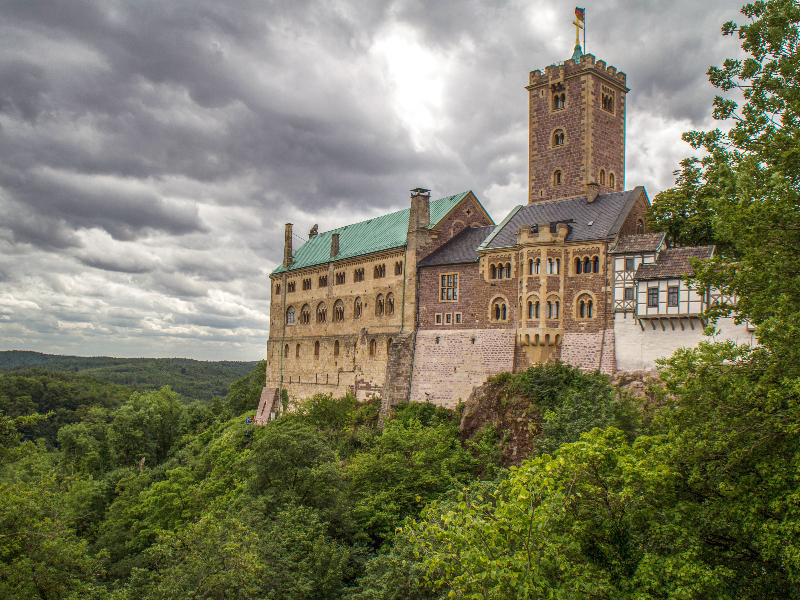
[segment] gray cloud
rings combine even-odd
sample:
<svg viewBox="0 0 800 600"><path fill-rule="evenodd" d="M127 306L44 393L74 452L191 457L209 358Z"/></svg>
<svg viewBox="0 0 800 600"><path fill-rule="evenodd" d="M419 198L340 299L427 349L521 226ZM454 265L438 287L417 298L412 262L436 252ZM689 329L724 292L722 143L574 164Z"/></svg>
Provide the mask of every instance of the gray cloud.
<svg viewBox="0 0 800 600"><path fill-rule="evenodd" d="M0 335L3 346L82 354L153 355L181 354L201 358L260 358L268 332L269 272L281 259L284 223L291 220L301 233L316 222L324 229L407 206L409 188L425 185L441 196L472 188L498 222L514 204L524 203L527 168L527 72L567 57L573 49L572 10L549 0L462 1L376 0L269 2L250 0L178 2L172 0L39 2L0 0L0 34L6 42L0 66ZM690 150L678 140L683 129L708 126L713 89L706 82L707 67L737 53L736 41L718 35L722 22L737 18L739 4L619 0L588 8L588 50L629 74L628 185L645 184L652 195L672 182L671 172Z"/></svg>

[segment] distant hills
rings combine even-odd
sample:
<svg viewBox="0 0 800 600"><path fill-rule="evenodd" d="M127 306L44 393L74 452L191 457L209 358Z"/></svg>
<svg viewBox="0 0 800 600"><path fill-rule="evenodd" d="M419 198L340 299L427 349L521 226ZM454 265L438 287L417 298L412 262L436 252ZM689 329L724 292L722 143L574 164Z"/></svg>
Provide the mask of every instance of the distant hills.
<svg viewBox="0 0 800 600"><path fill-rule="evenodd" d="M230 385L235 381L249 374L258 363L251 361L202 361L178 358L137 358L85 357L45 354L39 352L13 350L0 352L0 372L5 372L35 368L50 372L60 371L86 374L104 380L142 390L158 389L165 385L170 385L172 389L187 399L209 400L215 396L226 396Z"/></svg>

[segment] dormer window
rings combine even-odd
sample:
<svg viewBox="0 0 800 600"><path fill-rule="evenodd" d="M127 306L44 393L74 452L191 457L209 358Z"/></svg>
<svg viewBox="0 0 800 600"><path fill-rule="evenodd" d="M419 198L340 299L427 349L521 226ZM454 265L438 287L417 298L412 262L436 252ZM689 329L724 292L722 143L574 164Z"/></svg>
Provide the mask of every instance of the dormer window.
<svg viewBox="0 0 800 600"><path fill-rule="evenodd" d="M565 102L566 98L565 93L557 93L553 95L553 110L560 110L565 108Z"/></svg>
<svg viewBox="0 0 800 600"><path fill-rule="evenodd" d="M562 184L563 182L562 170L556 170L553 174L553 185L557 186Z"/></svg>
<svg viewBox="0 0 800 600"><path fill-rule="evenodd" d="M563 129L556 129L553 135L552 143L553 147L563 146L565 142L565 134Z"/></svg>

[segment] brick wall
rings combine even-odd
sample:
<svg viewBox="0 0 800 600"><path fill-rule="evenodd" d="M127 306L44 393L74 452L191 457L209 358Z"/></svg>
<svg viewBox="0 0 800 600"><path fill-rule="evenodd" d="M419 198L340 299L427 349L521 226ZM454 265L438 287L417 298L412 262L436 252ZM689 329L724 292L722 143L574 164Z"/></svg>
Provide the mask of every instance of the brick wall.
<svg viewBox="0 0 800 600"><path fill-rule="evenodd" d="M644 225L644 233L650 232L647 227L646 215L649 205L643 193L636 200L621 228L620 227L619 237L636 234L637 232L637 223L640 219Z"/></svg>
<svg viewBox="0 0 800 600"><path fill-rule="evenodd" d="M513 330L461 329L457 330L422 330L417 333L414 358L414 370L411 390L410 401L421 402L432 402L440 406L454 407L460 399L466 400L474 388L483 384L487 377L513 369L515 335Z"/></svg>

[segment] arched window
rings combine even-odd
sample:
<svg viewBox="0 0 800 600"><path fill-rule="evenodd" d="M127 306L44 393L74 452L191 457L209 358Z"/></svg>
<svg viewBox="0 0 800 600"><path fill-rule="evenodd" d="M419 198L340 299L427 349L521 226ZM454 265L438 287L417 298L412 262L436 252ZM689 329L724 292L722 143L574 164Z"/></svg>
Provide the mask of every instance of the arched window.
<svg viewBox="0 0 800 600"><path fill-rule="evenodd" d="M554 264L553 259L548 257L547 262L547 274L553 274Z"/></svg>
<svg viewBox="0 0 800 600"><path fill-rule="evenodd" d="M502 304L501 311L501 317L504 322L507 318L507 308L506 304Z"/></svg>
<svg viewBox="0 0 800 600"><path fill-rule="evenodd" d="M559 317L560 301L555 297L549 297L547 303L547 318L552 319L558 319Z"/></svg>
<svg viewBox="0 0 800 600"><path fill-rule="evenodd" d="M593 273L599 273L600 268L600 264L599 257L595 256L592 261L593 267L592 269Z"/></svg>
<svg viewBox="0 0 800 600"><path fill-rule="evenodd" d="M284 348L284 358L288 358L289 354L289 346L287 343Z"/></svg>
<svg viewBox="0 0 800 600"><path fill-rule="evenodd" d="M581 257L576 257L575 262L575 274L581 274L582 272L582 262L580 258Z"/></svg>
<svg viewBox="0 0 800 600"><path fill-rule="evenodd" d="M534 263L533 259L529 259L528 264L529 262L529 274L533 275L534 273Z"/></svg>
<svg viewBox="0 0 800 600"><path fill-rule="evenodd" d="M494 321L505 321L507 318L507 308L506 301L502 298L497 298L492 301L491 309L492 317Z"/></svg>
<svg viewBox="0 0 800 600"><path fill-rule="evenodd" d="M505 268L505 276L506 278L510 278L511 276L511 265L510 263L506 263Z"/></svg>
<svg viewBox="0 0 800 600"><path fill-rule="evenodd" d="M491 279L497 279L497 269L496 265L492 264L491 267Z"/></svg>
<svg viewBox="0 0 800 600"><path fill-rule="evenodd" d="M637 222L636 234L640 234L644 232L644 224L642 219L638 219Z"/></svg>
<svg viewBox="0 0 800 600"><path fill-rule="evenodd" d="M594 317L593 316L593 302L594 301L591 300L587 301L587 316L590 318Z"/></svg>
<svg viewBox="0 0 800 600"><path fill-rule="evenodd" d="M325 323L327 315L327 310L326 306L324 302L320 302L317 308L316 313L316 323Z"/></svg>
<svg viewBox="0 0 800 600"><path fill-rule="evenodd" d="M591 295L585 293L579 295L576 300L576 312L575 316L582 319L594 317L594 303Z"/></svg>
<svg viewBox="0 0 800 600"><path fill-rule="evenodd" d="M497 278L499 279L503 279L504 277L504 266L500 263L497 267Z"/></svg>
<svg viewBox="0 0 800 600"><path fill-rule="evenodd" d="M301 310L300 319L300 324L310 324L310 316L311 312L309 304L304 304Z"/></svg>
<svg viewBox="0 0 800 600"><path fill-rule="evenodd" d="M584 273L591 273L591 266L590 259L588 256L584 258L583 263L583 267Z"/></svg>
<svg viewBox="0 0 800 600"><path fill-rule="evenodd" d="M359 319L362 315L363 309L363 305L361 297L357 297L354 302L354 319Z"/></svg>
<svg viewBox="0 0 800 600"><path fill-rule="evenodd" d="M556 258L554 262L554 274L559 274L560 272L560 259L558 258Z"/></svg>
<svg viewBox="0 0 800 600"><path fill-rule="evenodd" d="M293 306L291 306L287 309L286 316L286 323L289 324L295 324L296 319L296 315L295 310Z"/></svg>
<svg viewBox="0 0 800 600"><path fill-rule="evenodd" d="M391 345L393 340L392 339L392 338L387 339L386 348L387 357L389 356Z"/></svg>
<svg viewBox="0 0 800 600"><path fill-rule="evenodd" d="M298 359L300 356L300 349L301 347L299 343L296 346L296 351L295 355Z"/></svg>
<svg viewBox="0 0 800 600"><path fill-rule="evenodd" d="M335 340L334 343L334 348L333 352L334 356L338 356L340 351L340 344L338 340Z"/></svg>
<svg viewBox="0 0 800 600"><path fill-rule="evenodd" d="M534 299L529 301L528 302L528 319L538 319L540 315L540 303L538 299Z"/></svg>
<svg viewBox="0 0 800 600"><path fill-rule="evenodd" d="M320 342L316 340L314 348L314 358L317 359L319 358L320 350Z"/></svg>
<svg viewBox="0 0 800 600"><path fill-rule="evenodd" d="M376 297L375 310L375 315L380 317L384 315L385 306L385 302L384 297L381 293Z"/></svg>
<svg viewBox="0 0 800 600"><path fill-rule="evenodd" d="M601 185L605 185L606 183L606 175L605 170L601 169L599 173L599 184Z"/></svg>
<svg viewBox="0 0 800 600"><path fill-rule="evenodd" d="M609 187L613 189L615 189L615 177L613 173L612 173L610 174L609 175Z"/></svg>
<svg viewBox="0 0 800 600"><path fill-rule="evenodd" d="M586 316L586 302L582 299L579 303L579 316L582 318Z"/></svg>
<svg viewBox="0 0 800 600"><path fill-rule="evenodd" d="M556 170L553 174L553 185L561 185L562 183L562 171L560 170Z"/></svg>
<svg viewBox="0 0 800 600"><path fill-rule="evenodd" d="M385 311L386 315L393 315L394 311L394 299L392 293L388 293L386 297Z"/></svg>
<svg viewBox="0 0 800 600"><path fill-rule="evenodd" d="M374 357L377 353L377 343L375 339L371 339L369 343L369 355Z"/></svg>
<svg viewBox="0 0 800 600"><path fill-rule="evenodd" d="M342 322L344 319L344 304L342 300L337 300L334 305L333 318L334 322Z"/></svg>
<svg viewBox="0 0 800 600"><path fill-rule="evenodd" d="M560 302L556 300L554 304L555 308L554 318L558 319L559 318L560 306Z"/></svg>
<svg viewBox="0 0 800 600"><path fill-rule="evenodd" d="M553 134L552 144L554 148L555 147L563 146L565 139L565 134L563 129L556 129Z"/></svg>
<svg viewBox="0 0 800 600"><path fill-rule="evenodd" d="M534 269L535 273L533 274L540 274L541 261L538 257L535 261L534 265Z"/></svg>
<svg viewBox="0 0 800 600"><path fill-rule="evenodd" d="M560 94L553 94L553 110L560 110L565 108L565 92Z"/></svg>
<svg viewBox="0 0 800 600"><path fill-rule="evenodd" d="M547 318L553 318L553 302L548 300L546 306L547 310L546 315Z"/></svg>

